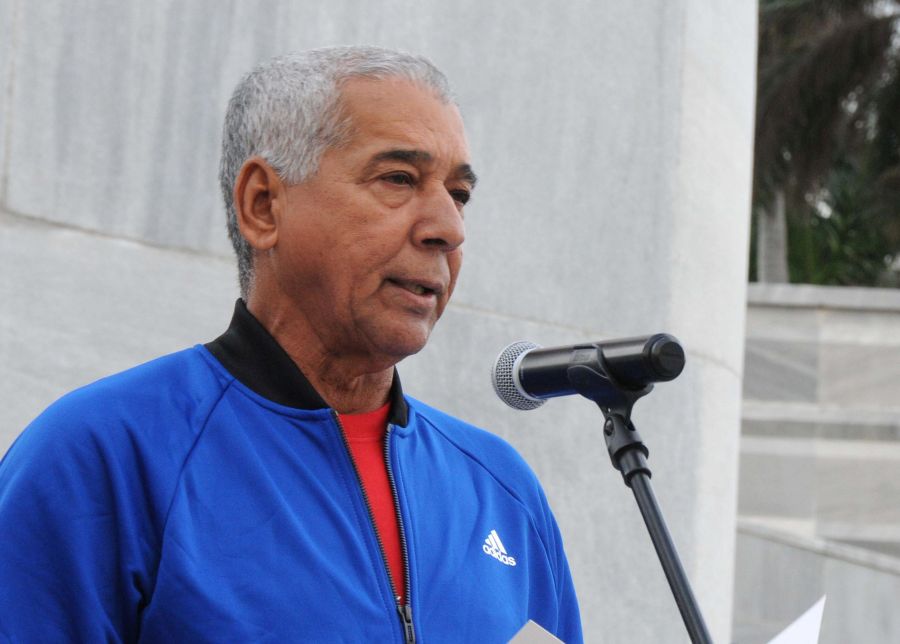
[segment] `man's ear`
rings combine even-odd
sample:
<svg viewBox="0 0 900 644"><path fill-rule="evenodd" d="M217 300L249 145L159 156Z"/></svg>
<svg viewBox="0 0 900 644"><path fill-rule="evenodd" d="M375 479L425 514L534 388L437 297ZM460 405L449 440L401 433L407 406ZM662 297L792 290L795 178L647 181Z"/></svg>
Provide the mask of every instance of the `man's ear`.
<svg viewBox="0 0 900 644"><path fill-rule="evenodd" d="M233 197L237 220L241 233L251 247L259 251L267 251L276 245L278 233L278 224L281 214L280 210L284 202L284 191L286 186L268 162L261 157L255 156L246 160L242 166L235 182Z"/></svg>

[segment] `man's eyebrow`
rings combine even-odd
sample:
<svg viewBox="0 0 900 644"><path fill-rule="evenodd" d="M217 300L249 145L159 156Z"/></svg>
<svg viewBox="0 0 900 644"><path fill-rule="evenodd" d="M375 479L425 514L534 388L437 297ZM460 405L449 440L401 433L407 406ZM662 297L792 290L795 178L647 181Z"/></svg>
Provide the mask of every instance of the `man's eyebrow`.
<svg viewBox="0 0 900 644"><path fill-rule="evenodd" d="M471 188L474 189L479 179L469 164L462 164L456 168L455 174L465 181L469 183Z"/></svg>
<svg viewBox="0 0 900 644"><path fill-rule="evenodd" d="M371 169L379 163L385 161L398 161L415 165L431 163L434 159L433 155L427 151L415 149L392 149L380 152L373 156L367 165L367 170ZM469 164L461 164L454 169L454 175L469 183L473 189L478 180L476 175Z"/></svg>
<svg viewBox="0 0 900 644"><path fill-rule="evenodd" d="M422 150L410 149L393 149L380 152L373 157L366 166L371 168L383 161L398 161L416 165L428 163L433 160L433 156L428 152Z"/></svg>

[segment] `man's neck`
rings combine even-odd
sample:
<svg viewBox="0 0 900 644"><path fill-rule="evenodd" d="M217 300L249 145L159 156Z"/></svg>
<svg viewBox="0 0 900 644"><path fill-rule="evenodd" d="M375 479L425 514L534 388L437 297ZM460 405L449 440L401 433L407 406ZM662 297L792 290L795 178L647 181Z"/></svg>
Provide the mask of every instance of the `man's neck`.
<svg viewBox="0 0 900 644"><path fill-rule="evenodd" d="M378 409L388 401L394 372L392 364L378 364L364 356L348 354L339 355L329 351L323 346L314 330L309 328L304 317L282 309L266 306L251 295L247 302L247 308L276 340L327 404L338 412L344 414L362 413Z"/></svg>
<svg viewBox="0 0 900 644"><path fill-rule="evenodd" d="M393 375L393 367L379 372L362 374L354 377L347 377L337 370L332 370L328 373L316 372L315 367L309 367L301 363L290 351L286 350L316 390L331 407L342 414L354 414L372 411L382 406L388 401Z"/></svg>

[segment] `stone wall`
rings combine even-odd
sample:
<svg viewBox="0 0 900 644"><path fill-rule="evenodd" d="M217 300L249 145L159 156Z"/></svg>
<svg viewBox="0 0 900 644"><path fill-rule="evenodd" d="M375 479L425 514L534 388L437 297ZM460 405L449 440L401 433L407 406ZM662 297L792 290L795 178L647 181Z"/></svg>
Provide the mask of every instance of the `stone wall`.
<svg viewBox="0 0 900 644"><path fill-rule="evenodd" d="M900 639L896 599L900 586L900 295L899 290L797 286L750 285L747 324L735 603L735 641L761 642L785 626L823 594L828 594L820 642L886 642Z"/></svg>
<svg viewBox="0 0 900 644"><path fill-rule="evenodd" d="M657 493L716 640L728 637L730 619L755 67L756 4L690 0L644 3L479 2L270 2L266 3L0 0L0 420L0 451L46 405L66 390L159 354L210 339L226 325L236 291L216 183L218 140L225 103L234 83L256 60L285 51L354 41L424 52L447 72L461 103L481 184L467 215L466 263L457 294L426 351L400 365L408 392L492 430L513 442L539 473L561 524L580 597L588 641L653 642L683 639L681 621L630 493L610 466L599 432L600 414L582 399L558 400L531 414L512 412L494 398L486 374L495 354L510 341L525 337L545 345L665 331L681 337L689 359L684 374L639 403L634 419L650 446Z"/></svg>

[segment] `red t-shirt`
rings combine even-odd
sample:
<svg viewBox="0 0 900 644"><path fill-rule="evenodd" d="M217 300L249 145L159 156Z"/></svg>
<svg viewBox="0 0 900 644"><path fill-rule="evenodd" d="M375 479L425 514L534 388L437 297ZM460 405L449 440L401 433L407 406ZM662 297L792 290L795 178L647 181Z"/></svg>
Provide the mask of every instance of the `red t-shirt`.
<svg viewBox="0 0 900 644"><path fill-rule="evenodd" d="M405 588L404 569L399 527L385 459L384 442L390 403L374 411L360 414L340 414L339 418L349 445L352 458L355 464L368 500L378 534L384 548L390 575L395 591L400 598L399 604L405 603Z"/></svg>

